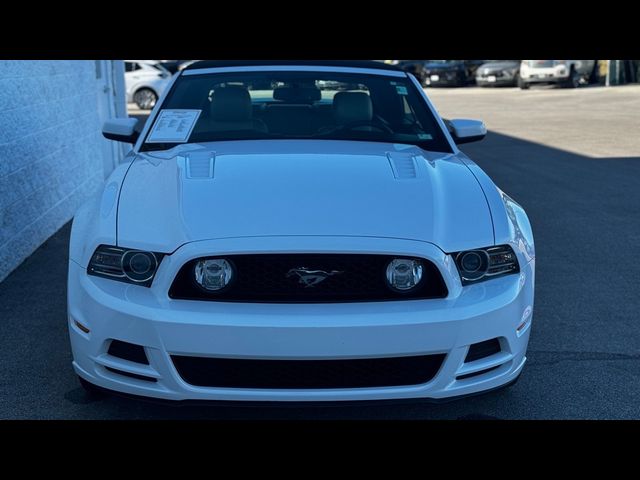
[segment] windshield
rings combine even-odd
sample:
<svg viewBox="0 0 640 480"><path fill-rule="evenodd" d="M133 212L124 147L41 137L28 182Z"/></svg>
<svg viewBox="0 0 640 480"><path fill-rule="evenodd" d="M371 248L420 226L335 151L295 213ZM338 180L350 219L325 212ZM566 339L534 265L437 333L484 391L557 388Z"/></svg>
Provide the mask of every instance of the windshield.
<svg viewBox="0 0 640 480"><path fill-rule="evenodd" d="M427 150L451 153L451 148L436 120L417 88L408 78L379 75L317 72L245 72L184 75L178 78L164 101L141 150L155 150L172 148L180 143L192 143L233 140L279 139L352 140L412 144ZM184 128L187 136L176 142L169 142L153 135L158 119L162 119L158 128L170 127L169 117L178 118L185 110L191 111L186 117Z"/></svg>

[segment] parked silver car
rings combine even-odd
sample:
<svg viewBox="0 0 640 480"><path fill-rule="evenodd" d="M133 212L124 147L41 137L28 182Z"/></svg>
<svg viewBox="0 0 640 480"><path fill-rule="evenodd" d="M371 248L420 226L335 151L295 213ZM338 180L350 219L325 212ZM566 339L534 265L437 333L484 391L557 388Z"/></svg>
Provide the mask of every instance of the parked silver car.
<svg viewBox="0 0 640 480"><path fill-rule="evenodd" d="M476 84L480 86L518 86L519 80L520 60L495 60L482 64L476 71Z"/></svg>

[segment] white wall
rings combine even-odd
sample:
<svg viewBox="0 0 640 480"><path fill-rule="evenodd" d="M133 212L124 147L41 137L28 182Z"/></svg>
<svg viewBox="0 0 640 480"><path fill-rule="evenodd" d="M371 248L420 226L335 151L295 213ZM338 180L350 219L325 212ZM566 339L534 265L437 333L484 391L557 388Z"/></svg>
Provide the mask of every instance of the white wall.
<svg viewBox="0 0 640 480"><path fill-rule="evenodd" d="M95 61L0 61L0 282L51 235L72 218L77 208L101 187L106 176L116 163L122 149L107 145L100 132L102 112L110 101L119 106L106 110L109 115L121 114L124 103L124 90L104 92L105 82L97 78L99 62ZM102 68L114 69L115 75L105 84L110 90L118 86L117 70L122 71L121 62L99 61Z"/></svg>

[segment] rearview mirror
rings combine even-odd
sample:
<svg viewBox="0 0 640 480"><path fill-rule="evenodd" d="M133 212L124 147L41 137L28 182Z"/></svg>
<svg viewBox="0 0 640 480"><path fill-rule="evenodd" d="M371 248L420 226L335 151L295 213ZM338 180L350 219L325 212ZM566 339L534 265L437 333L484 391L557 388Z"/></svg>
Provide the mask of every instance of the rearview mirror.
<svg viewBox="0 0 640 480"><path fill-rule="evenodd" d="M139 132L135 130L139 119L127 117L128 118L116 118L105 121L102 131L104 137L110 140L133 144L135 143L139 135Z"/></svg>
<svg viewBox="0 0 640 480"><path fill-rule="evenodd" d="M456 144L461 144L473 142L481 140L485 137L487 132L486 127L483 122L479 120L463 119L453 119L451 120L445 120L445 123Z"/></svg>

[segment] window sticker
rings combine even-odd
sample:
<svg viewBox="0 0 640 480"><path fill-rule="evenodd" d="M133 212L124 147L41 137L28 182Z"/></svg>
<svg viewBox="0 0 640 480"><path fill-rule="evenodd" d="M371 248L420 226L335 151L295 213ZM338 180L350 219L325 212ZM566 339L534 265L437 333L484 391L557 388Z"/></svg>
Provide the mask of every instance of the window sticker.
<svg viewBox="0 0 640 480"><path fill-rule="evenodd" d="M401 95L408 95L408 92L406 87L404 86L396 85L396 89L398 94Z"/></svg>
<svg viewBox="0 0 640 480"><path fill-rule="evenodd" d="M185 143L187 142L196 123L201 113L201 110L191 109L167 109L161 111L152 129L147 138L146 143Z"/></svg>
<svg viewBox="0 0 640 480"><path fill-rule="evenodd" d="M419 133L418 136L419 139L422 140L432 140L433 138L431 134L421 133Z"/></svg>

